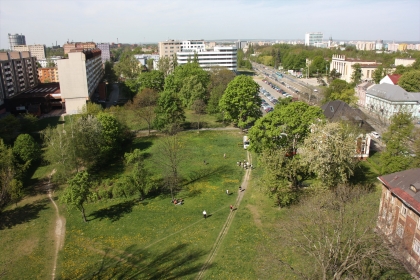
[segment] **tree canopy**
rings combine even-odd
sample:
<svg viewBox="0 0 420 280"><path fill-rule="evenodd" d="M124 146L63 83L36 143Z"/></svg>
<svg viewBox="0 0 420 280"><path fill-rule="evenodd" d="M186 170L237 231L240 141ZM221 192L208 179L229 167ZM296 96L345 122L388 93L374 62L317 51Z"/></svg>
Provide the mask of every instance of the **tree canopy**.
<svg viewBox="0 0 420 280"><path fill-rule="evenodd" d="M139 92L146 88L152 89L156 91L156 92L160 92L163 91L164 87L164 82L165 78L164 77L164 73L161 71L155 70L153 70L149 72L144 72L138 77L137 82L139 84L138 89L139 87Z"/></svg>
<svg viewBox="0 0 420 280"><path fill-rule="evenodd" d="M74 207L78 209L82 214L83 222L87 222L85 211L84 204L87 200L90 190L91 183L90 176L86 171L81 171L83 172L78 172L75 176L68 181L68 185L60 197L60 200L71 208Z"/></svg>
<svg viewBox="0 0 420 280"><path fill-rule="evenodd" d="M175 96L170 90L165 90L161 92L157 103L156 112L156 117L154 123L155 127L160 130L171 133L175 127L178 127L185 119L185 114L180 99Z"/></svg>
<svg viewBox="0 0 420 280"><path fill-rule="evenodd" d="M404 89L409 92L420 92L420 70L413 70L402 74L398 82L398 85L402 87Z"/></svg>

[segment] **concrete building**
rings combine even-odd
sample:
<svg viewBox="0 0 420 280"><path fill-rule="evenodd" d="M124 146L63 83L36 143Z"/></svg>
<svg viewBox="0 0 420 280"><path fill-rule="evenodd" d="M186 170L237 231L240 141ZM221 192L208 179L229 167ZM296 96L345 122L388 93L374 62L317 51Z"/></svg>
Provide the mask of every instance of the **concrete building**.
<svg viewBox="0 0 420 280"><path fill-rule="evenodd" d="M57 61L61 59L63 59L63 57L59 56L52 56L54 57L50 57L47 59L37 60L37 61L41 66L43 68L47 68L49 62L55 63L54 64L56 68L57 66Z"/></svg>
<svg viewBox="0 0 420 280"><path fill-rule="evenodd" d="M368 42L358 41L355 45L357 50L369 51L377 49L376 48L376 43L374 42Z"/></svg>
<svg viewBox="0 0 420 280"><path fill-rule="evenodd" d="M235 42L235 45L238 50L240 49L244 49L247 45L247 42L246 41L242 41L238 40L239 41ZM214 45L213 48L215 47Z"/></svg>
<svg viewBox="0 0 420 280"><path fill-rule="evenodd" d="M363 82L356 86L355 91L355 96L358 98L357 103L358 106L364 108L366 107L366 92L372 85L373 87L373 83L369 81L370 82Z"/></svg>
<svg viewBox="0 0 420 280"><path fill-rule="evenodd" d="M379 84L381 84L385 83L393 85L397 85L399 80L402 75L398 74L389 74L387 75L381 79Z"/></svg>
<svg viewBox="0 0 420 280"><path fill-rule="evenodd" d="M378 84L371 87L366 91L366 109L386 119L390 119L393 115L399 112L407 112L411 113L413 117L419 119L420 117L420 93L407 92L399 86L386 83L381 83L383 84Z"/></svg>
<svg viewBox="0 0 420 280"><path fill-rule="evenodd" d="M58 68L56 67L50 67L48 68L38 68L38 78L40 83L44 83L61 82L59 81Z"/></svg>
<svg viewBox="0 0 420 280"><path fill-rule="evenodd" d="M406 51L407 49L407 44L405 43L400 43L398 47L398 50L401 51Z"/></svg>
<svg viewBox="0 0 420 280"><path fill-rule="evenodd" d="M153 59L153 69L157 69L157 63L159 60L159 55L155 54L141 54L137 55L134 55L134 57L138 60L141 65L146 66L147 66L147 61L151 59Z"/></svg>
<svg viewBox="0 0 420 280"><path fill-rule="evenodd" d="M101 57L102 63L105 63L106 61L110 61L111 56L110 51L110 47L109 43L98 43L97 46L101 51Z"/></svg>
<svg viewBox="0 0 420 280"><path fill-rule="evenodd" d="M71 50L77 49L81 49L85 50L92 49L96 48L96 44L93 42L70 42L72 43L68 42L67 43L63 45L64 53L64 54L68 54Z"/></svg>
<svg viewBox="0 0 420 280"><path fill-rule="evenodd" d="M181 47L181 51L176 53L178 65L185 64L193 60L196 54L201 68L210 69L211 67L218 66L225 67L230 70L235 71L237 70L237 51L236 47L232 46L217 46L212 50L206 50L205 46L204 41L183 41Z"/></svg>
<svg viewBox="0 0 420 280"><path fill-rule="evenodd" d="M411 66L416 60L414 58L396 58L395 61L395 66L401 65L406 66L404 67Z"/></svg>
<svg viewBox="0 0 420 280"><path fill-rule="evenodd" d="M340 79L344 80L347 82L351 82L351 77L354 71L352 67L353 65L358 64L361 66L362 74L362 80L372 81L373 77L373 73L380 64L373 61L366 61L354 59L346 58L345 55L333 55L330 66L330 71L335 68L337 72L341 73Z"/></svg>
<svg viewBox="0 0 420 280"><path fill-rule="evenodd" d="M45 45L15 45L13 51L25 52L23 51L29 51L31 52L31 56L36 57L38 61L39 60L46 59L46 54Z"/></svg>
<svg viewBox="0 0 420 280"><path fill-rule="evenodd" d="M168 41L160 42L158 44L159 51L159 55L162 59L162 57L167 57L172 58L177 52L181 51L182 41L174 40L166 40ZM203 42L202 40L200 41L196 41L199 42Z"/></svg>
<svg viewBox="0 0 420 280"><path fill-rule="evenodd" d="M101 50L99 49L86 50L80 49L73 49L68 54L69 58L57 61L60 77L60 87L63 101L65 102L66 110L67 114L75 114L80 113L87 100L95 100L98 98L95 94L98 85L103 76L103 72L101 56Z"/></svg>
<svg viewBox="0 0 420 280"><path fill-rule="evenodd" d="M387 48L389 52L394 52L398 51L399 45L398 43L388 43L388 48Z"/></svg>
<svg viewBox="0 0 420 280"><path fill-rule="evenodd" d="M14 50L14 46L21 45L26 45L26 43L25 36L21 34L10 34L9 32L8 37L9 41L10 49L12 52Z"/></svg>
<svg viewBox="0 0 420 280"><path fill-rule="evenodd" d="M6 107L1 107L7 100L22 93L23 92L35 87L38 85L36 59L35 57L31 57L30 52L5 52L0 54L0 111Z"/></svg>
<svg viewBox="0 0 420 280"><path fill-rule="evenodd" d="M415 273L418 280L420 269L420 168L417 168L380 176L378 179L382 185L382 191L377 222L377 227L394 246L393 250L403 258Z"/></svg>
<svg viewBox="0 0 420 280"><path fill-rule="evenodd" d="M323 41L323 33L321 32L314 32L312 33L306 33L305 36L305 45L308 46L314 46L315 43L322 43Z"/></svg>

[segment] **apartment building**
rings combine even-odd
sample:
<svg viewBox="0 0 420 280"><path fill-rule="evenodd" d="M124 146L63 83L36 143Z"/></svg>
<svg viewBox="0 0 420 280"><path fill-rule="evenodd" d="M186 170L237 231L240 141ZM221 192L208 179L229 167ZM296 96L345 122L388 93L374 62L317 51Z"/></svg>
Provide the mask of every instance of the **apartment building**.
<svg viewBox="0 0 420 280"><path fill-rule="evenodd" d="M314 32L310 33L306 33L305 36L305 43L303 43L307 46L314 46L315 43L322 43L323 39L323 33L321 32Z"/></svg>
<svg viewBox="0 0 420 280"><path fill-rule="evenodd" d="M59 82L58 68L56 67L51 67L47 68L38 68L38 78L40 83L46 83Z"/></svg>
<svg viewBox="0 0 420 280"><path fill-rule="evenodd" d="M83 107L88 100L95 100L98 98L95 93L99 83L103 76L103 72L101 54L101 50L97 48L89 50L79 49L73 49L68 54L69 58L57 61L60 77L60 85L62 98L65 103L66 111L69 114L75 114L80 113Z"/></svg>
<svg viewBox="0 0 420 280"><path fill-rule="evenodd" d="M110 47L109 43L98 43L97 46L101 51L101 58L103 65L106 61L110 61L111 57L110 51Z"/></svg>
<svg viewBox="0 0 420 280"><path fill-rule="evenodd" d="M330 70L334 69L341 74L340 79L344 80L347 82L351 82L351 77L353 73L354 69L352 68L355 64L359 64L361 66L362 74L362 80L371 81L373 78L373 73L380 64L375 61L367 61L355 59L347 58L343 55L333 55L330 65Z"/></svg>
<svg viewBox="0 0 420 280"><path fill-rule="evenodd" d="M395 253L399 254L416 273L419 277L420 267L420 168L417 168L380 176L378 179L382 184L382 191L377 222L377 227L394 246Z"/></svg>
<svg viewBox="0 0 420 280"><path fill-rule="evenodd" d="M54 63L55 67L57 67L57 61L64 58L60 56L53 56L51 57L47 58L49 59L45 59L37 60L37 62L42 66L40 67L45 68L49 66L48 63L50 62Z"/></svg>
<svg viewBox="0 0 420 280"><path fill-rule="evenodd" d="M358 41L355 45L357 50L369 51L376 50L376 43L374 42L370 42Z"/></svg>
<svg viewBox="0 0 420 280"><path fill-rule="evenodd" d="M234 46L217 46L212 50L207 50L205 47L204 41L183 41L181 47L181 51L176 53L178 65L182 65L187 63L193 60L196 55L200 66L205 69L210 69L211 67L218 66L225 67L230 70L235 71L237 70L237 48Z"/></svg>
<svg viewBox="0 0 420 280"><path fill-rule="evenodd" d="M181 51L182 42L177 40L166 40L168 41L160 42L158 43L159 53L159 55L161 58L166 57L172 58L177 52Z"/></svg>
<svg viewBox="0 0 420 280"><path fill-rule="evenodd" d="M26 43L25 36L21 34L10 34L9 32L8 36L10 48L13 52L14 46L19 45L26 45Z"/></svg>
<svg viewBox="0 0 420 280"><path fill-rule="evenodd" d="M0 105L4 104L5 100L9 99L17 95L38 85L36 58L31 56L29 52L6 52L0 53Z"/></svg>
<svg viewBox="0 0 420 280"><path fill-rule="evenodd" d="M92 49L96 48L96 44L93 42L70 42L72 43L68 42L67 43L63 45L64 53L64 54L68 54L71 50L78 49L83 49L85 50Z"/></svg>
<svg viewBox="0 0 420 280"><path fill-rule="evenodd" d="M45 45L15 45L13 49L13 51L17 51L22 52L27 51L31 52L31 56L35 57L38 59L36 60L41 60L46 59L46 54Z"/></svg>

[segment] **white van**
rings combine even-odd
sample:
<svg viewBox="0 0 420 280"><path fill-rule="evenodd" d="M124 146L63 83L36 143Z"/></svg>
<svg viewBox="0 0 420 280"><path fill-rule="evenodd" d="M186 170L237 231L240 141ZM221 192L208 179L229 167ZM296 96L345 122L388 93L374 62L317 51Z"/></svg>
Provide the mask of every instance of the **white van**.
<svg viewBox="0 0 420 280"><path fill-rule="evenodd" d="M243 136L243 145L244 149L247 149L249 145L249 140L248 136Z"/></svg>

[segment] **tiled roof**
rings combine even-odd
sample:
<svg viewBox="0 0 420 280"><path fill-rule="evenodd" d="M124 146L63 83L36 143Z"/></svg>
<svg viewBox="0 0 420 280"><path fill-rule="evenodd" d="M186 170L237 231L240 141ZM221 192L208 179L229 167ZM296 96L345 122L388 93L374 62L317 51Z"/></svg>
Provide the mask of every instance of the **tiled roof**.
<svg viewBox="0 0 420 280"><path fill-rule="evenodd" d="M393 83L395 85L397 85L399 80L401 76L400 74L389 74L387 75Z"/></svg>
<svg viewBox="0 0 420 280"><path fill-rule="evenodd" d="M385 83L381 84L378 84L371 87L367 90L366 94L367 94L391 101L415 101L420 102L420 93L406 92L404 89L397 85L393 85Z"/></svg>
<svg viewBox="0 0 420 280"><path fill-rule="evenodd" d="M408 206L420 214L420 168L416 168L381 176L377 178L394 194L404 202ZM414 189L411 189L413 185Z"/></svg>

